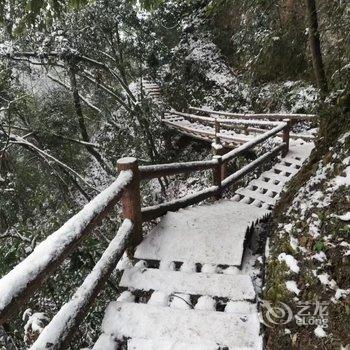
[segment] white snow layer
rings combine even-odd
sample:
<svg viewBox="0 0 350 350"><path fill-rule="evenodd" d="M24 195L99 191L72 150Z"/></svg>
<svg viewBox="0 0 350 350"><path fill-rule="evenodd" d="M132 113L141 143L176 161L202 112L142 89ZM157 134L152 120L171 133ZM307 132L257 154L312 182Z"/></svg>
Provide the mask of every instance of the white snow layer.
<svg viewBox="0 0 350 350"><path fill-rule="evenodd" d="M294 294L298 295L300 294L300 290L297 286L296 282L291 280L286 282L286 288L291 292L296 293Z"/></svg>
<svg viewBox="0 0 350 350"><path fill-rule="evenodd" d="M350 212L345 213L347 214L341 215L333 215L343 221L350 221Z"/></svg>
<svg viewBox="0 0 350 350"><path fill-rule="evenodd" d="M67 247L73 242L82 236L84 230L95 216L102 212L113 199L120 194L124 187L130 183L132 179L132 171L123 171L112 185L98 195L90 202L78 213L69 220L59 229L52 234L45 240L39 244L31 254L0 280L0 310L10 303L12 299L18 295L27 286L29 282L35 279L37 275L45 269L50 262L58 258Z"/></svg>
<svg viewBox="0 0 350 350"><path fill-rule="evenodd" d="M48 326L43 331L31 348L31 350L38 350L45 349L47 343L56 344L69 327L76 320L76 316L82 308L88 304L98 285L110 268L123 253L125 249L125 245L130 237L132 231L133 225L129 219L125 219L117 234L113 240L112 240L100 259L91 272L85 279L82 285L78 288L70 301L66 303L54 317Z"/></svg>
<svg viewBox="0 0 350 350"><path fill-rule="evenodd" d="M290 270L296 273L299 273L300 267L299 269L298 262L293 256L292 256L285 253L281 253L278 257L278 259L281 263L283 261L286 263Z"/></svg>
<svg viewBox="0 0 350 350"><path fill-rule="evenodd" d="M323 338L321 337L326 337L327 335L323 328L319 325L314 331L314 334L318 337Z"/></svg>

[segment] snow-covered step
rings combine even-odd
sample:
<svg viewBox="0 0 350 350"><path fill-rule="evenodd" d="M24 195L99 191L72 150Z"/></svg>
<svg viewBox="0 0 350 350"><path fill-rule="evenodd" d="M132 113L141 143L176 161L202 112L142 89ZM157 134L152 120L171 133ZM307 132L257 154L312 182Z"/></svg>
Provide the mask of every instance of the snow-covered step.
<svg viewBox="0 0 350 350"><path fill-rule="evenodd" d="M160 339L152 339L132 338L127 340L127 349L130 350L230 350L230 349L221 347L214 342L201 342L196 344L192 343L177 342L170 339L165 339L165 336ZM114 335L102 334L98 340L92 350L114 350L118 349L117 344L117 340Z"/></svg>
<svg viewBox="0 0 350 350"><path fill-rule="evenodd" d="M267 182L260 179L255 179L257 180L252 180L249 184L249 188L252 186L256 187L259 189L264 189L277 192L281 192L283 188L283 183L275 184L271 182Z"/></svg>
<svg viewBox="0 0 350 350"><path fill-rule="evenodd" d="M241 265L247 230L252 224L265 217L268 212L267 210L228 200L223 200L214 204L197 206L184 209L177 212L170 212L163 217L160 222L144 239L137 248L134 256L139 259L162 261L161 260L207 264L237 266Z"/></svg>
<svg viewBox="0 0 350 350"><path fill-rule="evenodd" d="M274 198L273 196L272 198L272 194L271 192L271 197L268 193L268 192L265 194L259 193L259 191L257 190L253 191L248 189L249 188L240 188L235 192L243 196L254 200L258 200L264 203L266 203L270 205L275 205L278 197L277 193Z"/></svg>
<svg viewBox="0 0 350 350"><path fill-rule="evenodd" d="M280 160L284 163L289 163L294 165L295 166L302 166L304 160L298 160L289 156L287 156L284 158Z"/></svg>
<svg viewBox="0 0 350 350"><path fill-rule="evenodd" d="M102 323L102 330L106 337L113 335L121 340L123 337L130 338L136 338L157 340L168 339L174 343L187 343L191 344L202 343L215 343L222 347L226 346L230 349L259 349L260 340L259 333L260 324L258 315L256 309L251 308L251 312L246 313L234 312L236 313L197 310L190 309L186 310L164 307L159 307L147 304L143 304L116 302L111 302L107 308L104 319Z"/></svg>
<svg viewBox="0 0 350 350"><path fill-rule="evenodd" d="M193 344L194 343L174 342L170 340L166 340L163 338L159 340L141 339L134 338L127 341L127 345L128 345L127 349L130 350L222 350L224 349L214 342L210 342L202 343L204 342ZM229 350L227 347L225 350Z"/></svg>
<svg viewBox="0 0 350 350"><path fill-rule="evenodd" d="M246 275L233 275L197 273L186 273L179 271L170 271L154 269L135 268L124 271L120 284L123 287L130 287L134 289L147 291L152 290L161 291L168 294L177 293L185 293L193 295L205 295L215 297L228 298L231 300L255 300L255 291L250 276Z"/></svg>
<svg viewBox="0 0 350 350"><path fill-rule="evenodd" d="M295 175L299 171L300 170L290 166L288 166L281 164L276 164L273 168L272 170L276 169L281 172L287 174L285 173L291 174L287 177Z"/></svg>
<svg viewBox="0 0 350 350"><path fill-rule="evenodd" d="M281 174L277 174L269 170L270 171L263 172L259 178L262 179L268 179L270 183L278 182L278 184L283 184L283 185L291 179Z"/></svg>

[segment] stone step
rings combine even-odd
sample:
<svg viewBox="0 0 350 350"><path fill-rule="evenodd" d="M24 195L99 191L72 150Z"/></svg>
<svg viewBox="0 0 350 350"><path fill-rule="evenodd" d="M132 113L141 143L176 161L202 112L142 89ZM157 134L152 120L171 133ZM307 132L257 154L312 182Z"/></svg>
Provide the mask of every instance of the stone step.
<svg viewBox="0 0 350 350"><path fill-rule="evenodd" d="M283 173L289 173L290 175L286 177L291 177L296 174L299 170L293 167L284 165L282 164L276 164L273 168L272 170L273 172L275 168Z"/></svg>
<svg viewBox="0 0 350 350"><path fill-rule="evenodd" d="M281 184L283 185L289 181L291 179L281 174L276 174L270 170L268 171L263 172L259 178L263 180L265 178L269 179L270 184L271 183L273 183L276 181L280 182L277 184Z"/></svg>
<svg viewBox="0 0 350 350"><path fill-rule="evenodd" d="M184 209L177 212L170 212L163 217L160 222L144 239L136 249L135 255L136 259L155 260L160 261L162 260L180 262L189 262L205 264L236 266L241 266L247 230L254 223L263 218L268 214L267 210L228 200L224 200L211 205L203 205Z"/></svg>
<svg viewBox="0 0 350 350"><path fill-rule="evenodd" d="M214 342L202 342L194 344L193 343L175 342L164 337L161 339L152 339L132 338L127 340L127 349L130 350L231 350L227 347L223 348ZM98 339L96 343L93 348L93 350L118 350L118 345L114 335L102 334Z"/></svg>
<svg viewBox="0 0 350 350"><path fill-rule="evenodd" d="M185 343L194 344L207 343L211 344L215 343L222 347L226 346L233 349L259 349L260 336L256 333L260 326L259 319L255 306L247 313L243 313L238 311L234 313L211 311L193 310L194 309L185 310L166 307L158 307L154 305L119 302L111 302L107 308L104 319L102 323L102 330L105 337L110 337L113 335L121 339L124 337L134 339L134 338L151 339L154 341L160 341L166 339L173 343Z"/></svg>
<svg viewBox="0 0 350 350"><path fill-rule="evenodd" d="M280 184L275 184L271 182L267 182L260 179L255 179L257 180L253 180L249 183L248 188L250 189L251 186L258 187L260 190L260 188L269 190L277 192L281 192L283 188L283 184L279 183Z"/></svg>
<svg viewBox="0 0 350 350"><path fill-rule="evenodd" d="M295 168L299 170L301 167L303 163L302 161L294 159L295 158L285 157L280 160L282 165L290 166Z"/></svg>
<svg viewBox="0 0 350 350"><path fill-rule="evenodd" d="M165 340L163 337L161 340L141 339L136 338L128 340L128 350L223 350L223 348L213 342L209 342L203 343L204 342L193 344L194 343L174 342L170 340ZM229 350L227 347L225 350Z"/></svg>
<svg viewBox="0 0 350 350"><path fill-rule="evenodd" d="M275 205L278 197L278 194L274 197L269 196L269 192L268 192L265 194L259 193L259 191L257 190L253 191L248 189L249 188L240 188L235 192L245 197L251 198L251 199L260 201L261 202L266 203L270 205Z"/></svg>
<svg viewBox="0 0 350 350"><path fill-rule="evenodd" d="M120 284L123 287L130 287L134 289L147 291L152 290L161 291L170 294L178 292L194 295L203 295L224 298L228 298L231 300L248 300L253 301L255 298L255 293L252 282L250 277L246 275L236 275L197 273L188 273L179 271L175 271L141 268L136 267L124 271Z"/></svg>

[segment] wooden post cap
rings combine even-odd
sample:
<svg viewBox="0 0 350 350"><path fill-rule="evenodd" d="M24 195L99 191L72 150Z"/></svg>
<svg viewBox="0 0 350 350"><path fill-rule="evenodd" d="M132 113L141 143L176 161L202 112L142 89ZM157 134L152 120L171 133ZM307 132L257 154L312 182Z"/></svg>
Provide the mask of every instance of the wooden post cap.
<svg viewBox="0 0 350 350"><path fill-rule="evenodd" d="M134 169L138 168L138 162L136 158L132 157L123 157L125 158L120 158L117 162L117 167L119 171L128 170L136 170Z"/></svg>
<svg viewBox="0 0 350 350"><path fill-rule="evenodd" d="M137 163L137 158L133 157L126 157L118 159L117 163L118 167L119 165L134 164L136 161Z"/></svg>

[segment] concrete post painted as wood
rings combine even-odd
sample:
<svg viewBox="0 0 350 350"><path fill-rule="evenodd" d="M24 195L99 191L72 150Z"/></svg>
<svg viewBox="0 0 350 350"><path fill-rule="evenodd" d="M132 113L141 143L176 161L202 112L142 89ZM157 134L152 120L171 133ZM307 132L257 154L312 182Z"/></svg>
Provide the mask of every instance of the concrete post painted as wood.
<svg viewBox="0 0 350 350"><path fill-rule="evenodd" d="M218 120L216 118L215 121L215 143L217 144L221 144L220 139L221 138L217 135L220 133L220 124Z"/></svg>
<svg viewBox="0 0 350 350"><path fill-rule="evenodd" d="M223 166L222 157L218 155L216 155L212 158L215 159L219 162L218 163L213 170L213 185L219 187L219 190L215 196L216 201L217 200L220 200L222 197L221 186L222 176L222 172Z"/></svg>
<svg viewBox="0 0 350 350"><path fill-rule="evenodd" d="M216 156L220 156L220 158L227 152L223 146L222 146L220 138L218 135L220 133L221 127L219 121L218 122L215 118L215 138L214 143L212 147L214 158L216 158ZM220 172L221 180L224 180L227 176L227 164L221 161L221 168ZM215 169L214 172L216 171Z"/></svg>
<svg viewBox="0 0 350 350"><path fill-rule="evenodd" d="M132 157L125 158L118 159L117 165L118 171L132 171L133 175L132 181L130 183L124 190L122 200L123 214L124 218L130 219L134 225L132 237L130 244L131 248L128 252L128 256L129 255L133 254L134 248L143 240L142 233L142 224L141 207L140 184L140 176L137 159Z"/></svg>
<svg viewBox="0 0 350 350"><path fill-rule="evenodd" d="M283 158L284 157L288 154L289 150L290 139L291 121L290 119L284 119L283 121L287 123L286 127L283 130L283 134L282 139L283 141L286 145L286 147L282 154Z"/></svg>

